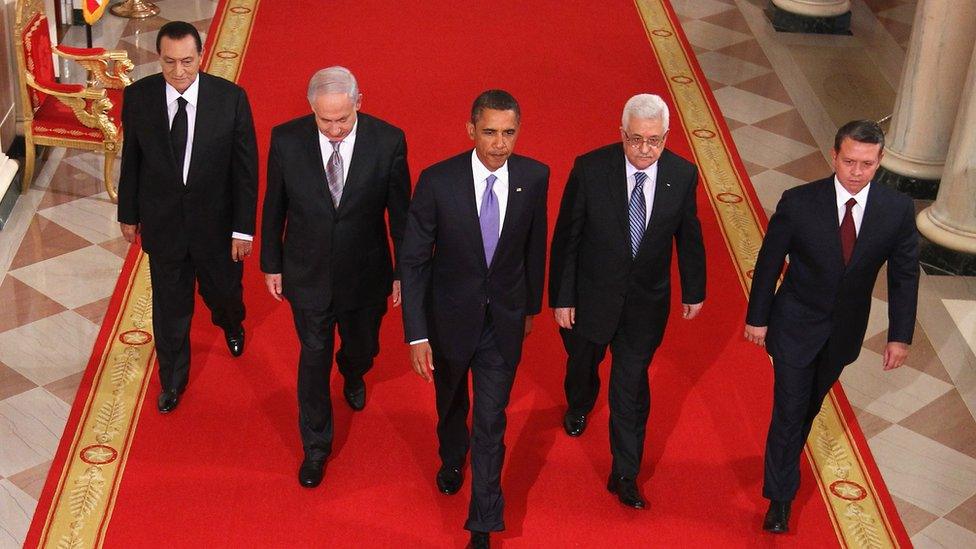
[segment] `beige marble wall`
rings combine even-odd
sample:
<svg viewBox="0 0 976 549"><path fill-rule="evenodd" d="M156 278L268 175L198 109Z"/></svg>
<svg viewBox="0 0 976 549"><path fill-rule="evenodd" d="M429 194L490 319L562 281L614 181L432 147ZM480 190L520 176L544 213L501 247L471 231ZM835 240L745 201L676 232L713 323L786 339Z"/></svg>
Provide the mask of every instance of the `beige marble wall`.
<svg viewBox="0 0 976 549"><path fill-rule="evenodd" d="M6 151L13 139L16 120L15 100L16 80L16 62L14 56L14 52L11 47L13 23L12 17L8 17L7 10L0 10L0 152Z"/></svg>

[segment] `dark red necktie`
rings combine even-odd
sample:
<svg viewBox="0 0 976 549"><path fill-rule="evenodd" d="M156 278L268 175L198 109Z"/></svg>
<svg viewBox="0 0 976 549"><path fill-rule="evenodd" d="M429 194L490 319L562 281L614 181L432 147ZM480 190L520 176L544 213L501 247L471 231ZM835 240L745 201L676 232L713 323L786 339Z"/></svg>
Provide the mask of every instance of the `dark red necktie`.
<svg viewBox="0 0 976 549"><path fill-rule="evenodd" d="M846 207L846 211L840 225L840 236L842 247L842 251L845 265L849 263L856 239L856 232L852 212L853 206L857 204L856 200L852 197L845 203Z"/></svg>

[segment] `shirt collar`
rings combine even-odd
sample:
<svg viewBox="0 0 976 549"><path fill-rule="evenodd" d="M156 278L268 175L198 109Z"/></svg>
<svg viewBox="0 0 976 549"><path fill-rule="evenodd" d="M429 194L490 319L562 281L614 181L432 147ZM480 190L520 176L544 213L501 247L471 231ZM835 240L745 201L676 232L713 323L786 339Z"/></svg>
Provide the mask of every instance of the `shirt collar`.
<svg viewBox="0 0 976 549"><path fill-rule="evenodd" d="M166 93L166 101L167 105L171 104L177 100L181 95L190 105L196 108L198 99L200 78L199 74L197 76L188 88L181 94L170 84L166 83L165 87Z"/></svg>
<svg viewBox="0 0 976 549"><path fill-rule="evenodd" d="M637 169L625 156L625 169L628 182L638 171L645 173L648 177L649 180L653 180L656 176L658 167L659 159L646 169L642 170Z"/></svg>
<svg viewBox="0 0 976 549"><path fill-rule="evenodd" d="M507 182L508 174L508 165L507 161L499 168L493 172L488 169L478 158L476 150L472 150L472 170L474 181L476 183L486 180L489 175L495 175L499 182Z"/></svg>
<svg viewBox="0 0 976 549"><path fill-rule="evenodd" d="M870 182L861 189L857 194L853 195L842 185L836 175L834 177L834 185L836 198L838 207L846 205L846 202L852 197L856 200L857 204L863 207L866 203L868 194L872 183Z"/></svg>

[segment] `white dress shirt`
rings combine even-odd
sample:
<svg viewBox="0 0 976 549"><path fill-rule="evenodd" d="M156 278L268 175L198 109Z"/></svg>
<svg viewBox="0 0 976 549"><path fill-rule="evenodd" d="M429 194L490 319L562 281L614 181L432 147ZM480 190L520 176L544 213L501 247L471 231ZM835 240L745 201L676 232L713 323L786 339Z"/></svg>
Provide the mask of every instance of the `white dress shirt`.
<svg viewBox="0 0 976 549"><path fill-rule="evenodd" d="M199 85L200 79L198 76L182 94L166 82L165 89L168 118L170 129L178 109L178 98L183 97L187 102L186 108L187 120L187 139L182 170L182 180L185 186L187 181L192 153L195 125L195 121L199 92ZM254 235L232 232L232 238L241 240L252 241Z"/></svg>
<svg viewBox="0 0 976 549"><path fill-rule="evenodd" d="M846 213L846 202L853 197L857 202L852 208L852 215L855 228L855 233L859 234L871 184L870 182L866 185L855 195L853 195L843 187L835 174L834 183L838 212L838 224L842 223L844 217Z"/></svg>
<svg viewBox="0 0 976 549"><path fill-rule="evenodd" d="M495 175L497 179L494 183L492 188L496 196L499 208L499 236L501 235L502 227L504 223L507 206L507 201L509 190L509 175L507 161L500 168L493 172L483 165L483 164L477 156L476 151L472 151L472 170L477 211L480 217L482 202L484 193L487 186L487 179L489 175Z"/></svg>
<svg viewBox="0 0 976 549"><path fill-rule="evenodd" d="M497 178L492 187L497 199L499 207L499 237L501 233L507 207L507 200L509 192L509 175L507 162L494 172L485 167L477 156L476 151L472 151L472 170L477 211L480 217L483 195L487 186L487 177L494 174ZM429 341L425 338L409 342L413 345Z"/></svg>
<svg viewBox="0 0 976 549"><path fill-rule="evenodd" d="M658 167L657 161L647 168L643 170L639 170L628 161L625 156L625 168L627 179L627 198L629 203L632 192L636 185L636 179L635 174L639 171L644 173L647 177L643 185L643 192L645 200L645 227L647 226L652 212L652 208L654 200Z"/></svg>
<svg viewBox="0 0 976 549"><path fill-rule="evenodd" d="M358 124L358 118L348 135L340 142L339 149L339 154L342 159L343 177L343 190L348 176L352 158ZM318 132L319 140L319 145L323 162L323 166L327 168L329 161L334 150L331 142L329 138L321 132Z"/></svg>

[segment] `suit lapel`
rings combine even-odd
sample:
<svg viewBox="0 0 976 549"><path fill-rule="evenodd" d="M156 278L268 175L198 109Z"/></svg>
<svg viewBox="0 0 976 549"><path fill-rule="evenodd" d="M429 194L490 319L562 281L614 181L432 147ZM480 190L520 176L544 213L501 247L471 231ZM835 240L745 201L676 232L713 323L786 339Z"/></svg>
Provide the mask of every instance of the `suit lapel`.
<svg viewBox="0 0 976 549"><path fill-rule="evenodd" d="M607 187L611 205L618 219L619 225L628 249L630 249L629 214L629 208L627 192L627 178L624 163L624 155L622 150L618 149L611 152L607 174Z"/></svg>
<svg viewBox="0 0 976 549"><path fill-rule="evenodd" d="M864 250L868 248L880 222L882 221L882 215L883 205L879 204L881 200L878 190L878 184L873 184L869 192L862 219L850 260L847 265L848 271L864 254Z"/></svg>
<svg viewBox="0 0 976 549"><path fill-rule="evenodd" d="M207 80L205 74L201 72L199 76L198 100L197 101L190 163L185 184L188 186L196 180L194 176L199 170L213 133L208 130L216 126L217 110L214 103L219 99L212 94L212 89ZM177 172L181 179L182 173L182 166L177 166Z"/></svg>
<svg viewBox="0 0 976 549"><path fill-rule="evenodd" d="M309 115L306 119L305 127L302 132L305 136L307 163L310 171L314 176L309 182L311 194L316 200L324 201L327 205L326 210L335 216L335 208L328 187L325 167L319 140L320 134L314 119L314 115Z"/></svg>
<svg viewBox="0 0 976 549"><path fill-rule="evenodd" d="M159 80L159 85L150 88L152 96L150 103L157 105L157 111L152 120L157 129L154 133L161 136L162 148L171 168L171 172L175 178L175 182L181 184L182 178L181 171L177 171L175 157L170 138L170 126L168 110L168 106L166 100L166 82L160 75Z"/></svg>
<svg viewBox="0 0 976 549"><path fill-rule="evenodd" d="M840 236L837 202L837 198L833 182L833 175L831 177L822 181L820 190L818 194L816 217L821 225L821 231L824 236L823 241L827 247L826 253L837 266L844 267L843 251Z"/></svg>
<svg viewBox="0 0 976 549"><path fill-rule="evenodd" d="M475 196L473 174L470 162L471 153L459 155L458 174L459 178L453 192L463 231L468 235L472 242L472 249L476 251L485 270L488 268L485 258L484 246L481 234L480 223Z"/></svg>
<svg viewBox="0 0 976 549"><path fill-rule="evenodd" d="M508 194L506 207L506 211L499 240L495 253L496 258L500 251L507 245L507 241L512 238L512 233L516 230L513 226L516 220L519 219L526 202L525 197L529 194L523 186L525 182L520 178L521 174L511 156L508 161ZM494 260L489 268L489 271L494 265Z"/></svg>
<svg viewBox="0 0 976 549"><path fill-rule="evenodd" d="M356 132L356 136L348 174L343 188L337 215L340 216L347 208L347 204L351 202L357 195L364 183L368 165L373 161L375 135L373 131L373 126L365 115L359 114Z"/></svg>

